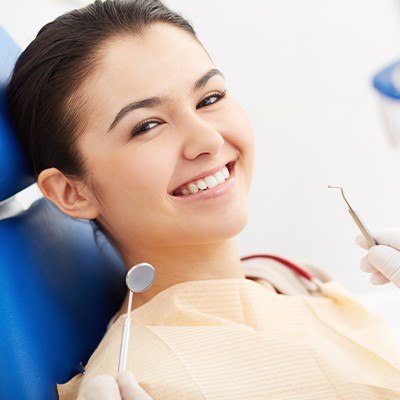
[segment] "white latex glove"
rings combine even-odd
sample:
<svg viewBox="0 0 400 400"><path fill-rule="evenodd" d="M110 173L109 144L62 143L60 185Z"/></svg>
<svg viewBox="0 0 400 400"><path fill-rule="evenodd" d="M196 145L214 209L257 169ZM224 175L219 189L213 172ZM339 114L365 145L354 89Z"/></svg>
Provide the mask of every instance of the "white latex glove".
<svg viewBox="0 0 400 400"><path fill-rule="evenodd" d="M363 257L360 262L360 267L362 271L371 273L370 281L375 285L382 285L392 281L396 287L400 288L400 229L394 228L387 228L371 232L379 244L371 247L365 238L360 234L356 236L355 243L364 249L369 250L368 254Z"/></svg>
<svg viewBox="0 0 400 400"><path fill-rule="evenodd" d="M90 379L86 385L84 391L84 396L86 400L152 400L152 397L144 391L137 382L133 374L129 370L124 370L119 372L116 379L109 375L99 375Z"/></svg>

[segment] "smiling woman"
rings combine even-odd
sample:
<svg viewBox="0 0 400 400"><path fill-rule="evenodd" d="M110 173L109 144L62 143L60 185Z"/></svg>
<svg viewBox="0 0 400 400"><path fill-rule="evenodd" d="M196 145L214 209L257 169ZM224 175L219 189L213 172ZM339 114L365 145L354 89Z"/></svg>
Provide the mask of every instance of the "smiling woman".
<svg viewBox="0 0 400 400"><path fill-rule="evenodd" d="M218 240L237 234L245 226L247 217L247 194L252 176L254 146L251 126L243 111L228 94L223 74L215 66L188 22L156 1L98 2L83 9L73 11L46 25L20 58L9 86L9 98L16 125L42 192L64 212L72 217L90 219L102 230L120 251L128 267L152 253L154 263L170 264L174 259L175 280L164 284L160 277L151 294L146 292L147 299L171 284L191 278L194 270L197 278L217 276L243 277L233 241L223 242L232 264L228 271L221 271L219 259L206 250L203 259L213 260L205 270L200 266L191 270L182 267L186 260L177 254L185 243L198 251L197 244L213 233ZM211 190L215 178L208 177L233 160L238 160L235 167L236 179L240 176L241 181L224 201L232 204L223 211L230 225L216 226L209 221L221 214L216 196L214 204L196 202L196 209L187 207L170 191L201 176L209 181L198 190ZM35 93L32 97L17 98L19 91ZM195 231L186 222L190 220L201 229ZM34 61L49 58L48 65ZM204 219L204 207L207 207L208 218ZM169 281L173 272L170 268L167 274ZM163 216L164 224L159 224L159 216ZM70 49L68 54L60 51L65 48ZM59 49L58 58L52 54ZM23 112L25 119L17 118ZM158 259L161 249L164 255Z"/></svg>
<svg viewBox="0 0 400 400"><path fill-rule="evenodd" d="M322 287L324 296L308 293L299 277L281 275L275 267L270 278L278 277L279 294L265 279L266 264L256 264L256 280L248 279L234 239L246 226L248 215L248 194L253 175L254 155L254 138L251 125L243 110L230 95L225 79L198 39L190 23L157 0L97 1L85 7L62 15L42 28L35 39L19 57L7 90L9 106L15 129L42 194L69 217L93 220L118 250L128 271L133 265L146 261L156 269L156 280L147 291L135 294L131 347L127 363L140 385L155 399L288 399L365 399L400 398L400 348L385 330L384 321L363 308L339 285L326 279ZM127 307L128 297L110 324L110 328L86 366L86 373L58 387L60 399L83 399L86 385L90 388L88 395L99 399L121 399L114 379L90 381L96 374L116 375L123 316ZM114 395L107 397L106 382L111 384ZM119 382L122 394L125 383Z"/></svg>

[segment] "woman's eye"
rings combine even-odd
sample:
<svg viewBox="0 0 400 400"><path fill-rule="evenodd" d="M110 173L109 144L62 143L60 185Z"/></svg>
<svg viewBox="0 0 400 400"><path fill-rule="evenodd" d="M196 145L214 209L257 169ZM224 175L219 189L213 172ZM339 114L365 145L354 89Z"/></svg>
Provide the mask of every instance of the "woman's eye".
<svg viewBox="0 0 400 400"><path fill-rule="evenodd" d="M146 120L141 123L131 131L131 137L137 136L143 133L152 129L160 124L160 122L156 120ZM216 92L212 93L201 101L196 108L196 109L213 104L217 102L226 95L226 90L222 92Z"/></svg>
<svg viewBox="0 0 400 400"><path fill-rule="evenodd" d="M136 136L153 128L159 124L159 122L154 120L147 120L138 125L137 127L132 130L131 134L132 138L134 136ZM156 124L155 126L152 124Z"/></svg>
<svg viewBox="0 0 400 400"><path fill-rule="evenodd" d="M225 96L226 92L226 90L222 92L215 92L210 95L201 101L197 107L195 109L200 108L198 107L202 105L205 106L212 104L213 104L218 101ZM209 100L213 99L213 98L218 100L211 101Z"/></svg>

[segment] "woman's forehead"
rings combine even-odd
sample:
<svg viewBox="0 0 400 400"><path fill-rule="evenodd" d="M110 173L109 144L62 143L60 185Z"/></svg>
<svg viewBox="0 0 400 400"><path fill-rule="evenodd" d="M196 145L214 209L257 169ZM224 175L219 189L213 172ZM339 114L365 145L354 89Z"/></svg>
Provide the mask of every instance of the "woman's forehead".
<svg viewBox="0 0 400 400"><path fill-rule="evenodd" d="M170 82L176 85L178 81L184 84L184 80L192 81L213 64L206 52L193 36L182 29L164 24L154 24L154 27L149 27L142 37L129 36L113 39L102 51L97 77L117 87L125 88L130 85L134 85L138 90L142 87L149 87L158 88L162 85L167 87Z"/></svg>

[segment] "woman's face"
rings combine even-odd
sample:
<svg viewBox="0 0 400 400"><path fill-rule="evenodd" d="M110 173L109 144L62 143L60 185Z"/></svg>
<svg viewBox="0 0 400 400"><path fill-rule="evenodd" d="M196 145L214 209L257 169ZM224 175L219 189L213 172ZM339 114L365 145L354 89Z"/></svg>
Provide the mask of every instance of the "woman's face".
<svg viewBox="0 0 400 400"><path fill-rule="evenodd" d="M102 49L100 65L81 89L90 109L86 131L79 139L78 145L85 159L93 182L99 190L99 196L93 203L99 213L98 218L122 247L166 248L188 244L211 243L233 237L241 231L247 222L247 196L253 173L253 156L254 148L252 128L243 110L230 96L228 91L224 97L219 97L227 88L224 78L217 73L206 75L216 67L199 43L185 31L170 25L157 23L149 27L142 38L126 37L112 40ZM223 165L237 159L234 168L236 181L229 191L219 197L195 201L172 195L173 190L202 173ZM119 114L129 104L159 96L163 101L144 101L141 106Z"/></svg>

